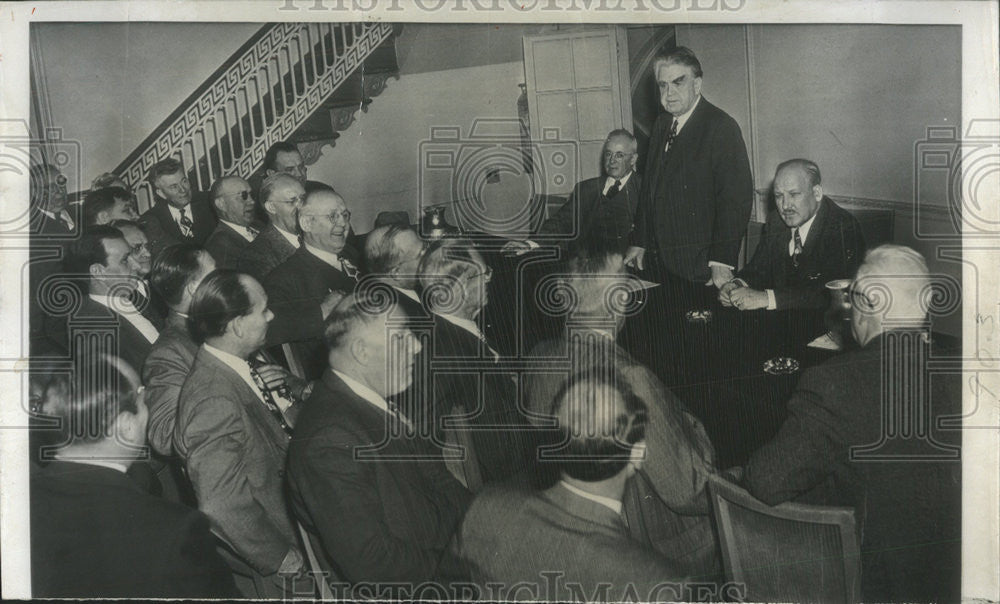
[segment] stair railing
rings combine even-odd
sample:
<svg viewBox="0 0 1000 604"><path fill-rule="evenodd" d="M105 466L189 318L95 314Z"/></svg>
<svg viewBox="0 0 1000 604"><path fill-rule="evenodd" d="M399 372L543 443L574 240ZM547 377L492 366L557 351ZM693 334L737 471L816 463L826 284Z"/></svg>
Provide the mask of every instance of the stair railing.
<svg viewBox="0 0 1000 604"><path fill-rule="evenodd" d="M146 177L153 164L171 156L182 161L194 189L206 191L219 176L235 174L246 178L261 168L266 150L274 143L289 138L322 103L382 43L394 33L389 23L276 23L264 26L239 49L138 146L114 171L136 191L140 212L150 207L155 199Z"/></svg>

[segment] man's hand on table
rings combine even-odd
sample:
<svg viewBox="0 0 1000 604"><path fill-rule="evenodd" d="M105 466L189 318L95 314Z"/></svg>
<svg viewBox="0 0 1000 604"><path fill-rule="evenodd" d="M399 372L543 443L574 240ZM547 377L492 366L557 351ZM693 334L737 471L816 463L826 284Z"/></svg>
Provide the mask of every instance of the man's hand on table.
<svg viewBox="0 0 1000 604"><path fill-rule="evenodd" d="M731 268L727 266L719 264L710 264L711 276L710 280L705 283L706 286L711 285L721 289L726 284L733 280L734 276Z"/></svg>
<svg viewBox="0 0 1000 604"><path fill-rule="evenodd" d="M738 287L729 292L729 299L732 305L741 310L754 310L767 308L769 302L767 293L765 291L757 290L747 287Z"/></svg>

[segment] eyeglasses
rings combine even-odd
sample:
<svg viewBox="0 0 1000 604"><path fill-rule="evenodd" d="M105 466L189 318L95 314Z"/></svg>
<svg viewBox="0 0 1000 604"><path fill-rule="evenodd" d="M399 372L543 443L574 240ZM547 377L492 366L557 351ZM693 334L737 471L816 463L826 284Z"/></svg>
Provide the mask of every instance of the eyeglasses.
<svg viewBox="0 0 1000 604"><path fill-rule="evenodd" d="M323 217L334 223L342 219L344 223L349 223L351 218L351 212L347 210L335 212L328 214L301 214L300 217L306 217L310 216L317 217Z"/></svg>
<svg viewBox="0 0 1000 604"><path fill-rule="evenodd" d="M43 188L46 189L56 188L61 189L65 189L69 180L63 175L59 174L55 179L54 185L48 182L47 181L43 183Z"/></svg>
<svg viewBox="0 0 1000 604"><path fill-rule="evenodd" d="M304 196L296 196L289 200L268 200L277 203L286 204L301 205L304 200Z"/></svg>
<svg viewBox="0 0 1000 604"><path fill-rule="evenodd" d="M466 278L470 281L481 276L484 276L484 281L488 282L491 281L492 276L493 272L492 268L486 267L484 271L472 274Z"/></svg>
<svg viewBox="0 0 1000 604"><path fill-rule="evenodd" d="M243 190L231 195L240 196L241 200L246 201L252 199L252 194L250 190Z"/></svg>
<svg viewBox="0 0 1000 604"><path fill-rule="evenodd" d="M870 297L865 293L857 282L852 282L847 291L851 306L858 309L870 309L874 307L874 304Z"/></svg>
<svg viewBox="0 0 1000 604"><path fill-rule="evenodd" d="M139 243L131 246L132 254L140 254L143 252L150 252L150 245L146 242L142 242L144 243Z"/></svg>
<svg viewBox="0 0 1000 604"><path fill-rule="evenodd" d="M177 183L172 184L161 188L168 191L177 192L181 190L189 185L189 179L185 176Z"/></svg>
<svg viewBox="0 0 1000 604"><path fill-rule="evenodd" d="M632 156L634 154L632 153L615 152L605 151L603 154L604 159L612 159L616 161L621 161L628 157Z"/></svg>

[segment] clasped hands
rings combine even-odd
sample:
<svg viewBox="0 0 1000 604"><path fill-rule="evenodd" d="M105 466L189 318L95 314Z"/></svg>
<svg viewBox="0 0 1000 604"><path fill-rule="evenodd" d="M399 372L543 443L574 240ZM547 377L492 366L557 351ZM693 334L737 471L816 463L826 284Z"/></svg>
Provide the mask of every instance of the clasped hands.
<svg viewBox="0 0 1000 604"><path fill-rule="evenodd" d="M305 380L296 376L280 365L274 364L266 364L257 367L256 371L259 376L268 390L274 390L283 385L287 385L291 394L300 400L304 399L308 382Z"/></svg>
<svg viewBox="0 0 1000 604"><path fill-rule="evenodd" d="M734 279L719 287L719 292L718 299L723 306L730 307L735 307L740 310L754 310L767 308L768 304L768 296L765 291L753 289L748 286L742 280Z"/></svg>

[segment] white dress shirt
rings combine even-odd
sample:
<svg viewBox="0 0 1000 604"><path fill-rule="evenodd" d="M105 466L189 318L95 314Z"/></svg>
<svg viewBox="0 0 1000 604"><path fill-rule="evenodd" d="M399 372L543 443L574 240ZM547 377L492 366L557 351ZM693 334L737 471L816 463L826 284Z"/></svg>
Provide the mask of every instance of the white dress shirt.
<svg viewBox="0 0 1000 604"><path fill-rule="evenodd" d="M183 234L184 228L181 224L181 210L168 203L167 206L170 213L174 221ZM190 203L184 207L186 217L190 220L193 226L194 220L193 214Z"/></svg>
<svg viewBox="0 0 1000 604"><path fill-rule="evenodd" d="M53 220L63 222L69 230L75 230L75 222L72 218L67 210L63 210L57 216L55 213L42 209L38 209L41 213Z"/></svg>
<svg viewBox="0 0 1000 604"><path fill-rule="evenodd" d="M308 251L336 269L345 272L344 269L343 261L337 254L320 249L306 243L305 246Z"/></svg>
<svg viewBox="0 0 1000 604"><path fill-rule="evenodd" d="M395 417L408 426L411 426L409 420L401 414L396 412L390 408L387 401L375 391L351 377L335 369L331 369L333 373L342 379L355 394L387 414Z"/></svg>
<svg viewBox="0 0 1000 604"><path fill-rule="evenodd" d="M220 223L221 222L231 228L240 235L245 238L248 242L252 242L255 238L255 234L251 233L248 227L231 222L226 220L220 219Z"/></svg>
<svg viewBox="0 0 1000 604"><path fill-rule="evenodd" d="M90 294L89 297L96 302L108 308L114 313L122 317L140 332L151 344L155 342L159 336L157 328L137 310L127 298L119 297L112 301L107 294L102 295Z"/></svg>
<svg viewBox="0 0 1000 604"><path fill-rule="evenodd" d="M620 515L622 512L622 505L621 501L611 498L587 492L574 486L565 480L560 480L560 484L572 493L578 496L589 500L604 506L610 509Z"/></svg>
<svg viewBox="0 0 1000 604"><path fill-rule="evenodd" d="M605 195L607 195L608 191L613 187L616 179L610 176L609 175L606 179L602 192ZM624 189L634 170L629 170L620 180L621 188Z"/></svg>

